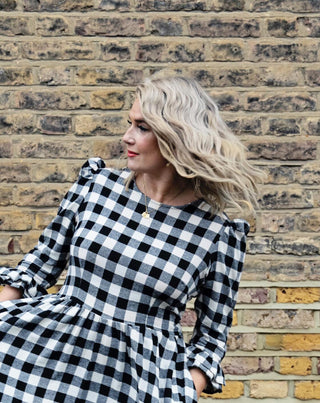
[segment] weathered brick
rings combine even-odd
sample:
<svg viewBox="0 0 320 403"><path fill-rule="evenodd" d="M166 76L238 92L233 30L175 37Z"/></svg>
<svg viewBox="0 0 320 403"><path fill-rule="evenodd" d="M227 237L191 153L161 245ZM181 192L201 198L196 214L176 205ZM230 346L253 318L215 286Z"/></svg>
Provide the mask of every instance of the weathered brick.
<svg viewBox="0 0 320 403"><path fill-rule="evenodd" d="M98 6L99 11L100 10L104 10L109 11L114 10L122 12L123 11L129 11L130 9L130 1L128 0L101 0L101 1Z"/></svg>
<svg viewBox="0 0 320 403"><path fill-rule="evenodd" d="M295 227L295 221L296 219L295 214L285 213L287 214L278 214L274 212L270 213L261 213L261 232L281 233L285 233L293 231Z"/></svg>
<svg viewBox="0 0 320 403"><path fill-rule="evenodd" d="M94 109L104 109L111 110L122 109L124 105L125 101L125 92L117 90L109 89L105 89L103 90L99 90L91 92L90 97L90 107Z"/></svg>
<svg viewBox="0 0 320 403"><path fill-rule="evenodd" d="M317 158L317 141L307 140L276 141L278 140L270 141L265 140L259 142L255 140L253 141L247 142L248 154L249 158L256 159L262 158L265 159L279 159L284 161L297 160L313 160Z"/></svg>
<svg viewBox="0 0 320 403"><path fill-rule="evenodd" d="M32 70L29 68L0 68L0 85L29 85L34 84L34 82L32 74Z"/></svg>
<svg viewBox="0 0 320 403"><path fill-rule="evenodd" d="M209 10L218 11L244 11L245 9L245 0L210 0L207 5Z"/></svg>
<svg viewBox="0 0 320 403"><path fill-rule="evenodd" d="M72 183L75 181L78 174L81 163L74 163L68 164L67 161L61 160L57 160L57 162L50 162L46 160L44 161L39 160L31 165L30 174L32 182L57 183L61 183L68 182Z"/></svg>
<svg viewBox="0 0 320 403"><path fill-rule="evenodd" d="M197 68L191 71L192 76L203 86L208 87L215 87L238 86L255 86L259 80L259 71L252 68L210 68L202 69Z"/></svg>
<svg viewBox="0 0 320 403"><path fill-rule="evenodd" d="M36 131L34 115L30 113L17 113L11 114L0 114L0 134L12 135L13 134L30 134Z"/></svg>
<svg viewBox="0 0 320 403"><path fill-rule="evenodd" d="M284 95L280 94L271 94L267 93L260 95L256 94L248 94L244 107L245 111L258 112L294 112L313 111L317 109L317 101L314 94L310 94L304 93Z"/></svg>
<svg viewBox="0 0 320 403"><path fill-rule="evenodd" d="M247 375L255 373L268 373L273 371L274 367L274 361L273 357L239 357L232 356L228 357L225 357L222 363L223 370L226 374L233 375Z"/></svg>
<svg viewBox="0 0 320 403"><path fill-rule="evenodd" d="M15 188L9 185L4 185L2 184L0 188L0 206L8 206L12 204L14 192Z"/></svg>
<svg viewBox="0 0 320 403"><path fill-rule="evenodd" d="M302 166L300 170L299 181L302 184L315 185L320 184L320 169L318 161L310 163L308 163Z"/></svg>
<svg viewBox="0 0 320 403"><path fill-rule="evenodd" d="M316 261L310 261L309 264L310 272L309 279L315 281L319 281L320 279L320 261L318 260L314 260Z"/></svg>
<svg viewBox="0 0 320 403"><path fill-rule="evenodd" d="M316 0L254 0L250 2L250 10L258 12L267 11L274 10L272 11L276 11L303 12L301 13L309 12L313 12L320 11L320 3Z"/></svg>
<svg viewBox="0 0 320 403"><path fill-rule="evenodd" d="M17 2L14 0L0 0L0 10L5 11L11 11L15 10L17 6Z"/></svg>
<svg viewBox="0 0 320 403"><path fill-rule="evenodd" d="M297 226L300 231L307 232L311 231L314 232L320 233L320 211L305 211L307 212L302 212L297 218Z"/></svg>
<svg viewBox="0 0 320 403"><path fill-rule="evenodd" d="M101 52L100 59L106 61L116 60L119 61L127 61L131 59L131 51L132 47L131 43L127 42L112 42L108 41L107 43L100 44L100 50Z"/></svg>
<svg viewBox="0 0 320 403"><path fill-rule="evenodd" d="M123 153L123 149L122 145L119 140L113 140L108 139L104 140L98 140L94 141L92 148L92 155L99 156L106 159L110 159L114 158L118 159L122 154Z"/></svg>
<svg viewBox="0 0 320 403"><path fill-rule="evenodd" d="M57 67L45 67L39 68L37 72L39 84L48 86L63 85L69 85L73 84L73 69L69 67L59 66Z"/></svg>
<svg viewBox="0 0 320 403"><path fill-rule="evenodd" d="M26 11L85 11L89 9L93 9L95 1L93 0L79 0L75 1L71 0L23 0L23 9Z"/></svg>
<svg viewBox="0 0 320 403"><path fill-rule="evenodd" d="M39 120L39 128L42 133L47 134L55 134L53 135L61 134L65 134L70 132L72 127L72 118L67 116L42 115Z"/></svg>
<svg viewBox="0 0 320 403"><path fill-rule="evenodd" d="M187 11L206 10L206 4L205 0L201 1L202 0L196 0L191 2L186 0L170 0L166 1L156 0L137 0L135 3L136 9L140 11Z"/></svg>
<svg viewBox="0 0 320 403"><path fill-rule="evenodd" d="M103 17L96 18L90 17L86 18L82 17L82 18L75 21L75 32L77 35L90 36L112 36L110 37L119 36L142 36L145 32L145 23L143 18L134 18L128 17L118 18L114 17L110 18L101 18Z"/></svg>
<svg viewBox="0 0 320 403"><path fill-rule="evenodd" d="M264 349L269 350L281 350L282 346L283 336L282 334L266 334L265 336Z"/></svg>
<svg viewBox="0 0 320 403"><path fill-rule="evenodd" d="M42 230L47 226L48 226L53 219L56 215L56 210L52 210L54 211L44 211L46 212L41 211L36 213L35 220L35 229Z"/></svg>
<svg viewBox="0 0 320 403"><path fill-rule="evenodd" d="M318 117L309 117L311 118L307 118L304 120L305 124L304 129L306 134L309 135L315 136L320 135L320 118Z"/></svg>
<svg viewBox="0 0 320 403"><path fill-rule="evenodd" d="M265 304L269 302L270 302L270 290L262 288L241 288L240 287L238 296L237 303L248 304Z"/></svg>
<svg viewBox="0 0 320 403"><path fill-rule="evenodd" d="M225 121L230 129L232 130L234 134L239 135L244 134L255 135L257 136L262 135L263 131L262 124L262 119L257 120L259 119L248 117L239 117L231 118L225 117Z"/></svg>
<svg viewBox="0 0 320 403"><path fill-rule="evenodd" d="M36 18L35 25L35 30L37 35L46 37L47 36L54 36L71 35L72 33L70 21L60 16L59 17L53 16L55 17L49 16L41 17Z"/></svg>
<svg viewBox="0 0 320 403"><path fill-rule="evenodd" d="M316 302L320 302L320 288L304 288L301 287L297 288L277 288L277 303L302 303L307 304Z"/></svg>
<svg viewBox="0 0 320 403"><path fill-rule="evenodd" d="M9 162L0 162L0 174L1 182L11 183L26 182L30 182L31 179L30 174L30 167L28 163L13 162L7 163Z"/></svg>
<svg viewBox="0 0 320 403"><path fill-rule="evenodd" d="M263 237L257 236L253 238L249 238L247 242L247 252L250 254L270 254L272 251L272 243L273 241L271 237Z"/></svg>
<svg viewBox="0 0 320 403"><path fill-rule="evenodd" d="M270 398L286 398L288 394L289 389L287 381L267 381L251 380L250 383L250 397L257 399Z"/></svg>
<svg viewBox="0 0 320 403"><path fill-rule="evenodd" d="M240 102L239 97L237 94L229 92L217 93L216 92L213 94L211 94L218 106L221 111L238 111L240 108Z"/></svg>
<svg viewBox="0 0 320 403"><path fill-rule="evenodd" d="M24 207L57 207L62 199L66 192L66 186L50 185L43 184L39 185L30 184L27 186L19 186L16 192L16 197L13 203L17 206Z"/></svg>
<svg viewBox="0 0 320 403"><path fill-rule="evenodd" d="M77 135L86 136L96 136L100 135L104 136L109 135L120 135L124 134L126 130L128 125L127 118L120 115L113 114L103 115L84 115L77 115L75 118L75 131Z"/></svg>
<svg viewBox="0 0 320 403"><path fill-rule="evenodd" d="M283 350L292 351L320 351L320 334L286 334L282 336L281 347Z"/></svg>
<svg viewBox="0 0 320 403"><path fill-rule="evenodd" d="M300 208L308 208L313 207L313 196L311 191L307 191L301 188L292 188L288 189L278 188L265 188L260 192L261 194L259 200L261 207L268 209L272 209L277 208L277 209Z"/></svg>
<svg viewBox="0 0 320 403"><path fill-rule="evenodd" d="M32 213L28 212L22 212L10 210L0 210L0 231L22 231L31 230L33 222L33 217Z"/></svg>
<svg viewBox="0 0 320 403"><path fill-rule="evenodd" d="M42 141L26 140L19 143L18 149L18 153L19 157L26 158L84 158L82 159L89 158L88 145L82 142L76 141L65 141L61 142L53 141Z"/></svg>
<svg viewBox="0 0 320 403"><path fill-rule="evenodd" d="M6 15L2 15L1 17L0 15L0 35L12 36L19 35L32 35L32 31L29 27L28 20L28 18L22 17L10 17Z"/></svg>
<svg viewBox="0 0 320 403"><path fill-rule="evenodd" d="M14 60L18 58L20 54L19 44L15 42L9 42L1 41L0 44L0 60Z"/></svg>
<svg viewBox="0 0 320 403"><path fill-rule="evenodd" d="M263 166L263 171L265 172L266 176L264 180L264 184L280 184L284 185L293 183L297 181L298 174L302 166L288 165L273 165Z"/></svg>
<svg viewBox="0 0 320 403"><path fill-rule="evenodd" d="M262 61L277 61L300 62L316 62L318 57L318 49L312 43L306 42L292 43L287 44L285 43L278 44L270 43L260 43L252 45L249 48L248 60L257 62Z"/></svg>
<svg viewBox="0 0 320 403"><path fill-rule="evenodd" d="M314 318L312 310L302 310L286 309L284 310L274 309L272 310L248 310L242 312L242 324L246 326L250 326L262 328L283 329L283 328L294 329L299 329L310 328L314 327Z"/></svg>
<svg viewBox="0 0 320 403"><path fill-rule="evenodd" d="M230 19L220 18L215 18L203 19L199 18L191 18L189 24L189 28L190 36L211 37L260 37L260 25L258 19L244 19L234 18Z"/></svg>
<svg viewBox="0 0 320 403"><path fill-rule="evenodd" d="M121 84L136 85L142 81L144 73L140 68L110 67L107 68L103 67L84 67L77 69L75 77L76 83L82 85L99 85L99 86L107 84Z"/></svg>
<svg viewBox="0 0 320 403"><path fill-rule="evenodd" d="M216 400L217 399L235 399L239 398L244 395L244 386L243 382L237 381L233 381L227 380L225 386L222 386L222 393L211 395L204 393L201 394L204 398L211 397Z"/></svg>
<svg viewBox="0 0 320 403"><path fill-rule="evenodd" d="M175 18L170 18L166 17L164 18L158 17L160 18L155 18L150 21L150 34L152 35L163 36L178 36L183 34L184 30L184 24L183 20Z"/></svg>
<svg viewBox="0 0 320 403"><path fill-rule="evenodd" d="M278 118L274 119L270 119L268 123L269 123L269 129L268 133L274 135L278 136L299 135L301 134L301 122L294 118L284 119L286 118Z"/></svg>
<svg viewBox="0 0 320 403"><path fill-rule="evenodd" d="M24 109L41 110L48 110L52 109L69 110L78 109L88 105L84 94L78 91L61 91L57 90L53 91L43 91L21 91L16 93L16 107Z"/></svg>
<svg viewBox="0 0 320 403"><path fill-rule="evenodd" d="M302 382L297 381L296 383L295 381L295 389L294 396L298 399L302 400L309 401L312 399L315 399L320 400L320 381L300 381Z"/></svg>
<svg viewBox="0 0 320 403"><path fill-rule="evenodd" d="M268 31L270 35L282 38L287 36L292 37L298 36L303 37L309 36L310 37L320 37L320 30L319 25L320 21L319 17L311 17L301 16L296 18L279 18L266 21L268 26Z"/></svg>
<svg viewBox="0 0 320 403"><path fill-rule="evenodd" d="M10 141L4 141L0 140L0 158L11 158L13 154L12 147L12 142Z"/></svg>
<svg viewBox="0 0 320 403"><path fill-rule="evenodd" d="M242 278L243 280L252 281L266 280L273 281L302 281L307 280L307 274L306 274L309 263L306 261L297 261L297 258L291 261L287 258L284 260L262 260L261 258L257 259L252 256L247 255L243 273Z"/></svg>
<svg viewBox="0 0 320 403"><path fill-rule="evenodd" d="M239 61L243 61L244 59L245 46L243 42L238 41L234 40L233 42L228 42L224 41L220 41L215 43L211 42L208 44L208 48L207 55L205 59L207 61L233 62Z"/></svg>
<svg viewBox="0 0 320 403"><path fill-rule="evenodd" d="M21 53L24 58L32 60L79 60L85 60L94 59L96 50L96 46L94 42L89 43L78 41L61 41L58 47L56 42L51 40L43 40L39 41L29 41L21 43Z"/></svg>
<svg viewBox="0 0 320 403"><path fill-rule="evenodd" d="M296 237L293 239L274 239L272 243L272 250L277 253L289 255L291 254L301 256L312 255L316 255L320 254L320 238L310 238L312 237L304 238Z"/></svg>
<svg viewBox="0 0 320 403"><path fill-rule="evenodd" d="M199 62L205 60L205 47L204 43L199 41L195 42L175 41L168 43L158 42L144 41L137 44L137 49L135 57L137 61L144 62L178 62L176 61L185 62Z"/></svg>
<svg viewBox="0 0 320 403"><path fill-rule="evenodd" d="M316 87L318 87L320 84L320 71L315 69L305 69L304 73L305 75L305 84L309 86ZM319 131L318 132L319 134Z"/></svg>
<svg viewBox="0 0 320 403"><path fill-rule="evenodd" d="M17 237L15 237L9 234L5 233L1 234L0 232L0 254L5 255L10 254L19 253L19 246Z"/></svg>
<svg viewBox="0 0 320 403"><path fill-rule="evenodd" d="M5 90L6 91L0 91L0 110L3 109L12 108L12 99L14 95L9 91Z"/></svg>
<svg viewBox="0 0 320 403"><path fill-rule="evenodd" d="M228 351L235 351L239 350L244 351L255 351L257 348L257 334L255 333L230 333L227 342L227 347Z"/></svg>

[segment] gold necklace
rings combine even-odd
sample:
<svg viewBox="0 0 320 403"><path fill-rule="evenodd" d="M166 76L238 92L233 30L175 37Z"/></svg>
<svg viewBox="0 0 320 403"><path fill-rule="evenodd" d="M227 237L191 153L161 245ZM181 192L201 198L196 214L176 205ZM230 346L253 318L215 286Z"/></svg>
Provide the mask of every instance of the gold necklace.
<svg viewBox="0 0 320 403"><path fill-rule="evenodd" d="M144 192L143 192L145 203L145 211L141 214L143 218L149 219L150 217L150 213L149 215L147 200L145 182L144 176L142 176L143 186L143 188ZM186 188L186 187L182 188L173 198L169 199L169 202L175 200L178 196L182 194Z"/></svg>

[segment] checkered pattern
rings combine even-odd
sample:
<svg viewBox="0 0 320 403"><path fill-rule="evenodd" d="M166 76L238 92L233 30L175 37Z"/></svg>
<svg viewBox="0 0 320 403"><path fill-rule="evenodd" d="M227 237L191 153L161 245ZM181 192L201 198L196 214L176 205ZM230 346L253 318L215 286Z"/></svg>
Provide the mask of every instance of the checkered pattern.
<svg viewBox="0 0 320 403"><path fill-rule="evenodd" d="M208 205L201 200L184 206L171 207L149 199L150 219L143 218L144 196L133 182L130 190L125 189L124 180L128 173L127 169L120 172L106 169L101 159L91 159L83 166L78 180L63 199L56 218L44 231L36 248L28 253L16 269L0 268L2 283L24 289L24 299L0 303L0 402L116 402L149 403L196 402L196 393L189 369L192 365L201 368L208 377L208 391L220 391L224 380L220 364L225 352L227 334L230 327L245 251L245 237L248 230L248 224L241 220L230 221L224 216L211 216ZM187 347L184 343L179 322L188 300L196 296L197 322L192 340ZM68 267L66 282L58 294L47 295L45 289L54 284L62 270Z"/></svg>

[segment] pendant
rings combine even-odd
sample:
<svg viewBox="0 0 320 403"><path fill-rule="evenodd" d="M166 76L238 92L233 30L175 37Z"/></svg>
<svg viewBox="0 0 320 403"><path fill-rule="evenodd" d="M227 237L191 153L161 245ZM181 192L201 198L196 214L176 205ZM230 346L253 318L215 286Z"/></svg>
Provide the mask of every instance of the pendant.
<svg viewBox="0 0 320 403"><path fill-rule="evenodd" d="M148 219L150 218L150 213L149 215L148 211L144 211L142 214L142 217Z"/></svg>

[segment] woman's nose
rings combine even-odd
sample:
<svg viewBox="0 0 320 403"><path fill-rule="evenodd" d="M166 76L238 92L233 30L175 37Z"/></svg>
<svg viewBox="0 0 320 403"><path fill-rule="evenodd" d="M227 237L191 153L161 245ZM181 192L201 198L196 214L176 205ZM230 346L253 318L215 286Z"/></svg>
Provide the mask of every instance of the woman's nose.
<svg viewBox="0 0 320 403"><path fill-rule="evenodd" d="M125 133L123 137L123 142L128 144L132 144L134 141L132 129L132 127L129 127Z"/></svg>

